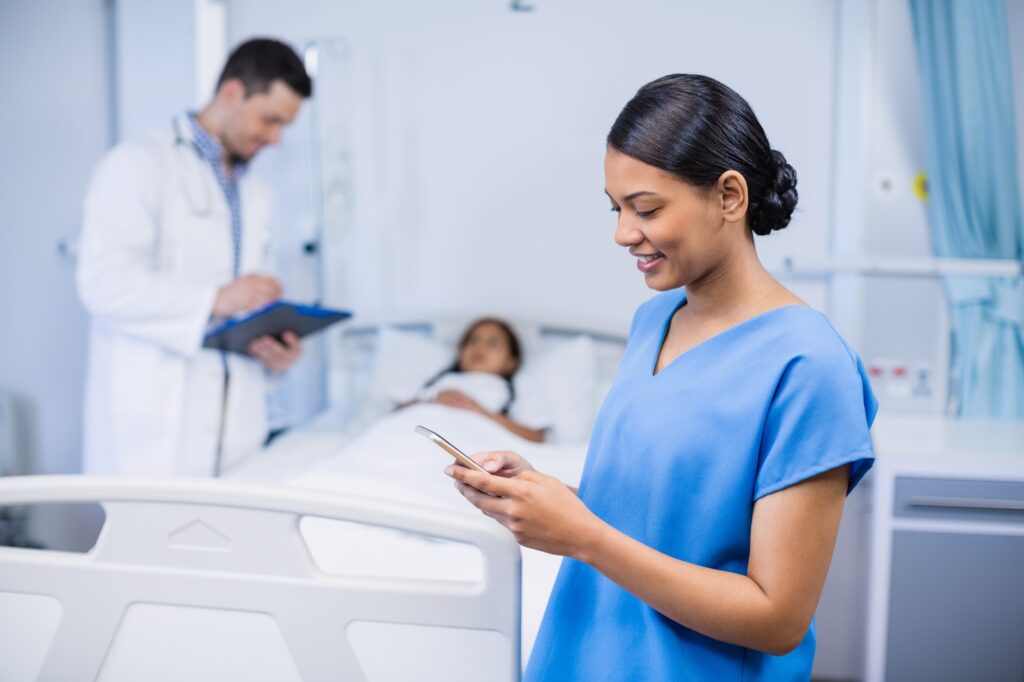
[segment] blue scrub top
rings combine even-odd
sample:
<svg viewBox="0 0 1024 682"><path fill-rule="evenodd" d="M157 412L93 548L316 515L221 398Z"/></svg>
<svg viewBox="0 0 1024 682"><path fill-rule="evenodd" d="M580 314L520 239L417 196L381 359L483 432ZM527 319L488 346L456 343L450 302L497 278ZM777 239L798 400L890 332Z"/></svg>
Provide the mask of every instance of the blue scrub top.
<svg viewBox="0 0 1024 682"><path fill-rule="evenodd" d="M580 497L591 511L618 530L667 555L702 566L745 574L749 558L752 511L756 499L841 465L851 463L850 490L869 469L874 459L869 429L878 408L862 364L822 314L804 306L788 306L766 312L725 331L682 354L655 375L653 371L673 314L686 302L682 289L656 295L637 310L619 372L597 418L580 489ZM815 647L813 623L799 647L781 657L708 638L665 617L587 565L568 558L563 561L526 673L526 680L689 680L702 681L809 680Z"/></svg>

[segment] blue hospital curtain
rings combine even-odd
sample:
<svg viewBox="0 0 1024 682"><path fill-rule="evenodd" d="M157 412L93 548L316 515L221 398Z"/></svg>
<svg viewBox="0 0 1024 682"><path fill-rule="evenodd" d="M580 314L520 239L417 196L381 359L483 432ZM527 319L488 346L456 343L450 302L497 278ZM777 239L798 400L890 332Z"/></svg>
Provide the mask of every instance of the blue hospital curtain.
<svg viewBox="0 0 1024 682"><path fill-rule="evenodd" d="M929 223L934 254L943 258L1024 259L1024 233L1018 180L1010 50L1005 0L909 0L923 97L926 162L929 181ZM951 377L958 415L966 417L1024 418L1024 285L1021 278L951 277L944 283L949 298L952 333Z"/></svg>

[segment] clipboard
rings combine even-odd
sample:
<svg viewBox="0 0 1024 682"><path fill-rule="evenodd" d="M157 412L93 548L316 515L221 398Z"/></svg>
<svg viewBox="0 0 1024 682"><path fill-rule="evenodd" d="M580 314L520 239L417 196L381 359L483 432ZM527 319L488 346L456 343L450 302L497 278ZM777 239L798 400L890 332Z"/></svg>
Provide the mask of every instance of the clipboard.
<svg viewBox="0 0 1024 682"><path fill-rule="evenodd" d="M292 331L301 338L325 328L330 325L353 316L351 312L304 305L283 301L275 301L269 305L238 318L232 318L215 325L206 331L202 345L205 348L236 353L249 356L248 345L256 338L268 335L280 339L285 331Z"/></svg>

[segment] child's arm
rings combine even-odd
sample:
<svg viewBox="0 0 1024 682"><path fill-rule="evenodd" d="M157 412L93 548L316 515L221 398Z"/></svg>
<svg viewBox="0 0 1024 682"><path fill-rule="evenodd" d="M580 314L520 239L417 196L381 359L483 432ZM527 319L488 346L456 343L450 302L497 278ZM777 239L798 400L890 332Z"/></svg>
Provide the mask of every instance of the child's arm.
<svg viewBox="0 0 1024 682"><path fill-rule="evenodd" d="M517 422L504 415L490 412L464 393L456 390L445 390L438 393L433 402L453 407L475 411L494 420L511 432L529 441L536 442L544 442L546 435L546 429L532 429Z"/></svg>
<svg viewBox="0 0 1024 682"><path fill-rule="evenodd" d="M547 434L547 429L534 429L521 424L511 419L505 415L490 413L485 413L490 417L511 432L531 442L544 442Z"/></svg>

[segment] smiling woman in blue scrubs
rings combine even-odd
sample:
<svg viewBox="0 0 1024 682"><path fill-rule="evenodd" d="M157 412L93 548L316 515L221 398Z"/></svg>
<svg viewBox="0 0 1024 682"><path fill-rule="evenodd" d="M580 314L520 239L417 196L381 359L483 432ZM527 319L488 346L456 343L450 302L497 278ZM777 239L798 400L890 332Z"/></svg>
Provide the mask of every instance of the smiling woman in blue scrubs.
<svg viewBox="0 0 1024 682"><path fill-rule="evenodd" d="M797 200L795 171L770 144L747 102L724 84L702 76L672 75L645 85L620 113L609 134L605 168L606 192L618 217L615 240L634 256L648 286L660 292L637 310L617 378L599 413L579 491L536 471L516 453L494 452L476 455L491 475L452 466L447 471L470 502L509 528L522 545L565 556L527 671L527 680L808 680L814 655L813 615L828 570L845 498L874 460L869 431L877 406L860 361L825 318L776 281L758 260L753 237L786 227Z"/></svg>

